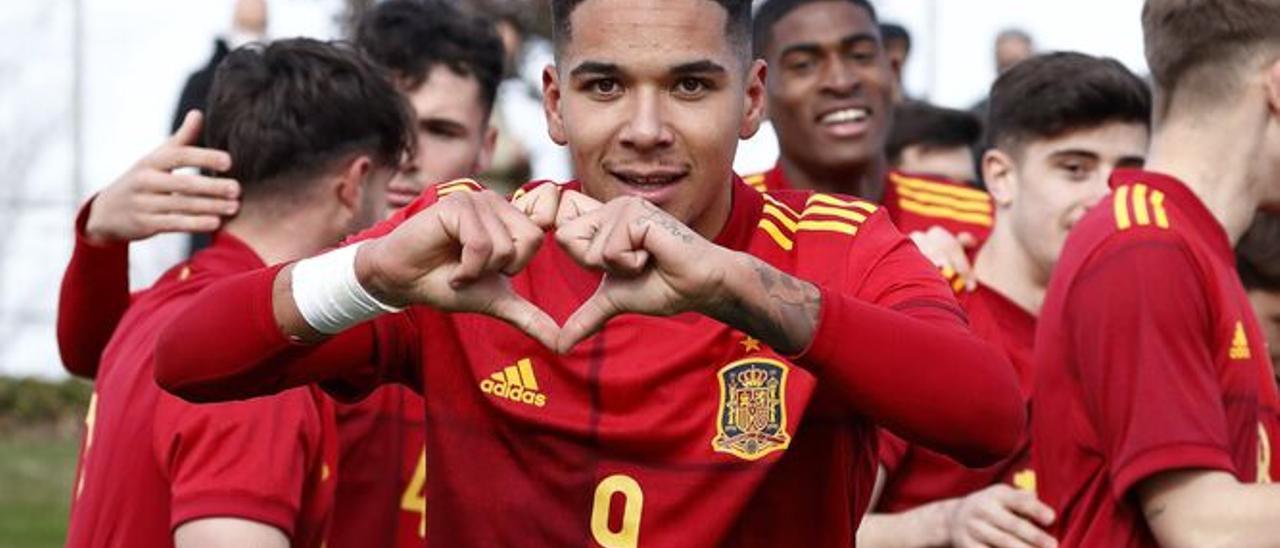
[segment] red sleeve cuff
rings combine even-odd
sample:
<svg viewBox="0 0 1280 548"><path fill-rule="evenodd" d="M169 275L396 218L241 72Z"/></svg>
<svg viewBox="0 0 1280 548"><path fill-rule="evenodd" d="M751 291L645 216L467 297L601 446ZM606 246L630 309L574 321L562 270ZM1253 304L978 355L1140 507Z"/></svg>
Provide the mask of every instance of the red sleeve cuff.
<svg viewBox="0 0 1280 548"><path fill-rule="evenodd" d="M1152 448L1111 467L1112 491L1115 498L1122 498L1135 486L1142 481L1159 473L1178 470L1199 469L1220 470L1235 474L1235 468L1228 453L1218 446L1189 443L1180 443Z"/></svg>
<svg viewBox="0 0 1280 548"><path fill-rule="evenodd" d="M88 261L95 265L124 264L123 270L127 273L129 242L111 241L96 243L89 240L86 229L87 221L92 205L96 199L96 195L88 200L81 208L77 215L75 223L75 248L74 253L83 260Z"/></svg>
<svg viewBox="0 0 1280 548"><path fill-rule="evenodd" d="M170 514L170 528L175 530L184 523L200 519L223 517L242 519L270 525L280 530L292 540L295 532L296 517L298 510L295 506L278 499L244 492L230 491L220 491L179 495L174 498Z"/></svg>

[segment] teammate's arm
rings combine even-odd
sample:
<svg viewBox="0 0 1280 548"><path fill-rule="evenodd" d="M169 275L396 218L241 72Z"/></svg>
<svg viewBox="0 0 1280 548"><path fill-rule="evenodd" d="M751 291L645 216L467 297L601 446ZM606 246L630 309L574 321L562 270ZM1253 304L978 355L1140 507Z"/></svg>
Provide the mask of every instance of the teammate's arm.
<svg viewBox="0 0 1280 548"><path fill-rule="evenodd" d="M417 342L418 332L407 329L390 330L391 336L376 328L402 321L407 312L337 329L336 337L320 332L301 312L294 291L299 285L294 264L245 274L210 287L192 302L186 322L174 322L161 333L157 347L156 378L165 389L193 400L227 399L279 391L289 387L335 378L373 361L386 361L398 342ZM506 276L521 271L542 243L543 231L526 214L492 192L456 192L410 216L384 236L364 241L351 261L335 268L349 268L361 287L385 306L420 305L443 312L479 312L507 321L549 346L554 344L557 327L553 319L513 291ZM202 335L221 332L233 345ZM319 343L301 348L299 342Z"/></svg>
<svg viewBox="0 0 1280 548"><path fill-rule="evenodd" d="M1049 548L1057 546L1056 541L1040 528L1052 523L1054 516L1052 510L1030 493L1002 484L996 484L966 496L936 501L900 513L870 513L864 519L858 533L858 545L873 548L921 548L933 546L1016 548L1028 547Z"/></svg>
<svg viewBox="0 0 1280 548"><path fill-rule="evenodd" d="M1280 547L1280 484L1243 484L1229 473L1210 470L1180 470L1161 473L1142 481L1136 488L1147 524L1161 545L1169 548L1212 546L1254 547Z"/></svg>
<svg viewBox="0 0 1280 548"><path fill-rule="evenodd" d="M289 538L280 530L272 526L248 520L235 518L207 518L184 523L174 531L174 543L177 548L289 548Z"/></svg>
<svg viewBox="0 0 1280 548"><path fill-rule="evenodd" d="M237 208L238 185L234 180L172 173L173 169L184 167L223 172L230 167L230 158L225 152L191 147L199 135L202 119L200 113L193 110L169 140L140 160L119 178L87 203L76 221L76 243L61 286L57 324L58 343L64 365L71 374L88 378L95 378L101 354L130 302L128 282L128 243L166 232L212 231L218 228L222 216L233 214Z"/></svg>

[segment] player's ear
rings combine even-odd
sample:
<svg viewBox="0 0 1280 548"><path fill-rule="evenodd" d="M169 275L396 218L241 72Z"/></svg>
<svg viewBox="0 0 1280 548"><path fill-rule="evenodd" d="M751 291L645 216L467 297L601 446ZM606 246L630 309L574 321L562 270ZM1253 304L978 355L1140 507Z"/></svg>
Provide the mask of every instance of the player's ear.
<svg viewBox="0 0 1280 548"><path fill-rule="evenodd" d="M348 161L336 180L334 191L339 202L345 210L356 211L361 207L363 193L373 191L373 189L365 188L365 183L371 179L369 176L373 170L373 164L371 158L365 155L359 155Z"/></svg>
<svg viewBox="0 0 1280 548"><path fill-rule="evenodd" d="M981 161L982 165L983 179L987 185L987 189L998 207L1007 207L1015 201L1017 190L1017 175L1013 159L1008 153L997 148L992 148L984 154Z"/></svg>
<svg viewBox="0 0 1280 548"><path fill-rule="evenodd" d="M557 144L564 146L568 144L561 108L561 85L556 65L550 63L543 71L543 101L544 111L547 119L549 136Z"/></svg>
<svg viewBox="0 0 1280 548"><path fill-rule="evenodd" d="M498 129L492 125L486 125L484 131L483 142L472 171L474 173L482 173L488 170L492 164L498 136Z"/></svg>
<svg viewBox="0 0 1280 548"><path fill-rule="evenodd" d="M1269 109L1272 117L1280 119L1280 58L1268 65L1265 76L1265 87Z"/></svg>
<svg viewBox="0 0 1280 548"><path fill-rule="evenodd" d="M746 77L746 92L744 96L744 115L739 134L740 139L749 139L757 132L765 116L766 96L765 82L767 77L767 66L765 61L757 59L750 63Z"/></svg>

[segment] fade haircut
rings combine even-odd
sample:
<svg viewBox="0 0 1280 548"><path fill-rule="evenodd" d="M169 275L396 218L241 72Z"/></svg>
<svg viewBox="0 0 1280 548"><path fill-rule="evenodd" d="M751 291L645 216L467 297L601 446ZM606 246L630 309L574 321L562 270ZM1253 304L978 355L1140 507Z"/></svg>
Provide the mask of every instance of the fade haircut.
<svg viewBox="0 0 1280 548"><path fill-rule="evenodd" d="M1156 119L1163 119L1174 100L1184 96L1196 104L1230 101L1229 95L1235 91L1248 64L1265 56L1268 63L1280 54L1280 0L1147 0L1142 13L1146 57L1156 90L1157 104Z"/></svg>
<svg viewBox="0 0 1280 548"><path fill-rule="evenodd" d="M978 144L983 133L980 119L970 112L944 108L918 101L911 101L898 106L894 110L894 117L886 147L886 154L891 164L898 164L905 149L911 146L919 146L929 149L952 148L971 148Z"/></svg>
<svg viewBox="0 0 1280 548"><path fill-rule="evenodd" d="M384 72L347 44L300 38L273 42L269 45L252 44L230 52L217 68L211 91L205 133L207 146L229 152L234 165L224 174L241 182L245 201L262 198L295 197L303 184L355 155L368 155L377 167L395 168L415 150L409 107Z"/></svg>
<svg viewBox="0 0 1280 548"><path fill-rule="evenodd" d="M716 3L727 12L725 35L744 59L751 53L751 0L701 0ZM562 54L563 49L572 36L571 16L574 10L586 0L551 0L552 14L552 33L557 57Z"/></svg>
<svg viewBox="0 0 1280 548"><path fill-rule="evenodd" d="M1096 57L1074 52L1059 52L1035 56L1016 64L998 77L991 90L987 126L987 144L1016 154L1028 141L1058 137L1072 131L1092 128L1111 122L1138 123L1150 128L1151 93L1147 84L1114 59Z"/></svg>
<svg viewBox="0 0 1280 548"><path fill-rule="evenodd" d="M486 19L466 11L445 0L389 0L379 4L363 16L356 30L356 43L369 57L389 70L402 90L413 91L426 82L432 69L442 65L461 77L471 77L479 84L482 106L487 114L492 111L497 91L503 76L505 60L503 46L494 24Z"/></svg>
<svg viewBox="0 0 1280 548"><path fill-rule="evenodd" d="M875 8L868 0L765 0L756 11L754 18L752 37L755 58L764 59L765 53L772 42L772 32L775 25L794 11L807 5L822 2L841 2L851 4L861 8L867 12L879 32L878 18Z"/></svg>

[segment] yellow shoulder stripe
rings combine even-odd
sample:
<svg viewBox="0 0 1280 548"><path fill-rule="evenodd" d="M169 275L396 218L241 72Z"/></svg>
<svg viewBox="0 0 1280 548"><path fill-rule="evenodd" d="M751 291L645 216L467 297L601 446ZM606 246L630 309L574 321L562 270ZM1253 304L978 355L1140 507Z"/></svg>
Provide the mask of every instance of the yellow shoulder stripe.
<svg viewBox="0 0 1280 548"><path fill-rule="evenodd" d="M851 236L856 235L860 224L868 219L867 215L876 212L877 206L858 200L846 200L823 194L814 194L809 197L802 212L797 212L793 208L765 193L765 201L758 227L768 235L783 249L789 251L794 248L794 235L800 232L832 232Z"/></svg>
<svg viewBox="0 0 1280 548"><path fill-rule="evenodd" d="M1147 184L1138 183L1131 186L1126 185L1116 188L1113 197L1113 212L1118 230L1125 230L1134 226L1155 226L1162 229L1167 229L1171 226L1165 205L1166 198L1163 192L1151 189Z"/></svg>
<svg viewBox="0 0 1280 548"><path fill-rule="evenodd" d="M943 206L926 204L900 196L899 205L902 210L924 216L952 220L990 228L993 224L993 220L990 214L959 211L955 209Z"/></svg>
<svg viewBox="0 0 1280 548"><path fill-rule="evenodd" d="M906 176L899 173L890 173L890 179L898 186L900 191L904 188L917 191L921 191L949 196L961 199L987 203L990 195L980 190L953 185L944 184Z"/></svg>
<svg viewBox="0 0 1280 548"><path fill-rule="evenodd" d="M483 189L479 184L472 180L468 179L460 179L458 180L441 184L437 186L437 195L441 197L457 192L471 192Z"/></svg>
<svg viewBox="0 0 1280 548"><path fill-rule="evenodd" d="M993 209L989 200L978 201L959 199L943 195L920 191L903 186L897 189L900 196L920 203L943 206L962 211L991 214Z"/></svg>

